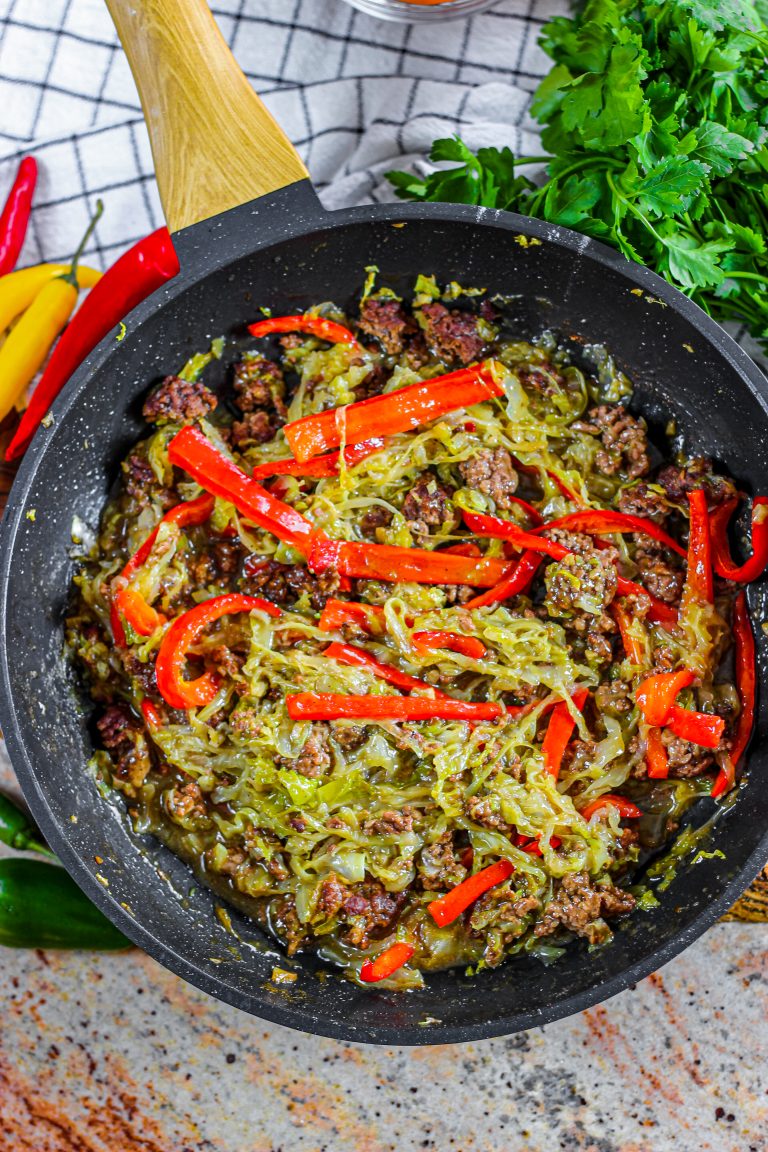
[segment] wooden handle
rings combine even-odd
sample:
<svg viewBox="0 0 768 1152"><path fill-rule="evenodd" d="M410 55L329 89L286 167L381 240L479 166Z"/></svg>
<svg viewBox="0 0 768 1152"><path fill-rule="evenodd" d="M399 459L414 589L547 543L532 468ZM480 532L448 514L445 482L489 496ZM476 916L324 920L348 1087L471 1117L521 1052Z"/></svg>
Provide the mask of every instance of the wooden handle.
<svg viewBox="0 0 768 1152"><path fill-rule="evenodd" d="M172 233L309 176L292 145L249 84L222 37L205 0L106 0L137 84L151 143L159 189L169 229Z"/></svg>

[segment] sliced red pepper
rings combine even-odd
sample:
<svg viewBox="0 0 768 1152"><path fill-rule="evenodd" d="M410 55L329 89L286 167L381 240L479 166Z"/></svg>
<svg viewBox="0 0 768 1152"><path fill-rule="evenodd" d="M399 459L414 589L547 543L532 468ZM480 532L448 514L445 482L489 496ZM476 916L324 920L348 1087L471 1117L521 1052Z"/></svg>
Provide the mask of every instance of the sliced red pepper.
<svg viewBox="0 0 768 1152"><path fill-rule="evenodd" d="M650 607L646 618L651 622L658 622L668 628L677 626L678 614L676 610L669 605L658 599L640 585L620 575L617 575L617 594L624 596L642 596L649 600Z"/></svg>
<svg viewBox="0 0 768 1152"><path fill-rule="evenodd" d="M353 624L368 632L380 630L383 626L384 620L384 609L379 606L329 599L322 610L318 625L321 630L327 632L339 630L344 624Z"/></svg>
<svg viewBox="0 0 768 1152"><path fill-rule="evenodd" d="M364 668L385 681L406 691L431 691L441 697L445 695L426 682L401 671L391 665L379 660L361 648L343 643L333 642L324 650L323 655L346 665Z"/></svg>
<svg viewBox="0 0 768 1152"><path fill-rule="evenodd" d="M123 617L135 633L142 636L151 636L156 630L167 622L166 617L151 606L147 602L141 594L129 586L121 590L115 598L113 604L114 610L118 618Z"/></svg>
<svg viewBox="0 0 768 1152"><path fill-rule="evenodd" d="M167 228L163 227L141 240L119 258L91 290L60 338L32 395L31 400L6 451L6 461L14 460L23 453L53 402L70 377L100 340L119 324L130 311L179 272L179 261Z"/></svg>
<svg viewBox="0 0 768 1152"><path fill-rule="evenodd" d="M559 701L553 708L542 746L542 751L545 769L557 780L561 766L563 756L576 724L565 701ZM588 689L579 689L572 695L572 700L577 709L582 711L588 695Z"/></svg>
<svg viewBox="0 0 768 1152"><path fill-rule="evenodd" d="M495 361L489 361L406 387L385 395L376 396L347 406L300 418L284 427L285 436L298 461L303 461L339 446L342 442L353 444L369 438L372 430L383 436L411 430L457 409L465 408L494 396L503 396L503 389L497 380Z"/></svg>
<svg viewBox="0 0 768 1152"><path fill-rule="evenodd" d="M340 457L340 450L301 463L293 458L266 462L253 468L251 475L253 479L260 480L275 476L304 476L312 478L322 478L333 477L339 475ZM384 447L385 439L379 436L345 448L343 454L345 467L351 468Z"/></svg>
<svg viewBox="0 0 768 1152"><path fill-rule="evenodd" d="M685 558L686 550L667 533L651 520L610 510L584 510L569 514L549 522L539 531L560 528L588 534L612 534L641 533L654 539Z"/></svg>
<svg viewBox="0 0 768 1152"><path fill-rule="evenodd" d="M628 818L633 819L642 817L642 810L633 803L623 797L612 794L604 794L583 808L580 813L583 819L588 821L595 812L604 807L609 806L616 808L622 818Z"/></svg>
<svg viewBox="0 0 768 1152"><path fill-rule="evenodd" d="M181 528L201 524L208 520L212 514L215 502L213 496L205 493L199 497L176 505L163 516L160 522L122 569L119 581L129 580L133 575L147 560L152 550L162 523L177 523ZM141 631L141 621L149 622L151 618L138 605L139 594L134 592L133 598L125 598L123 594L126 590L122 588L113 596L110 613L111 626L114 640L117 646L123 648L127 645L120 614L130 612L131 616L129 622L140 635L151 635L157 625L165 620L160 617L149 631Z"/></svg>
<svg viewBox="0 0 768 1152"><path fill-rule="evenodd" d="M632 629L632 620L621 603L615 600L611 606L611 613L618 626L626 656L632 664L639 665L643 663L645 654L642 646Z"/></svg>
<svg viewBox="0 0 768 1152"><path fill-rule="evenodd" d="M317 534L313 540L309 558L309 568L318 573L333 567L341 574L351 577L374 579L387 582L413 582L431 584L452 584L479 587L492 587L502 580L510 566L507 562L485 557L478 559L443 552L384 545L330 540Z"/></svg>
<svg viewBox="0 0 768 1152"><path fill-rule="evenodd" d="M156 663L156 676L159 692L172 708L185 709L208 704L215 698L218 689L216 679L209 671L194 680L185 680L183 675L188 652L206 626L225 615L244 612L261 611L273 617L281 616L281 610L275 605L261 598L233 593L229 593L204 601L174 620L163 637Z"/></svg>
<svg viewBox="0 0 768 1152"><path fill-rule="evenodd" d="M412 638L417 647L433 650L446 649L476 660L484 657L487 651L486 647L478 638L466 636L462 634L448 631L420 631L413 633Z"/></svg>
<svg viewBox="0 0 768 1152"><path fill-rule="evenodd" d="M435 719L476 721L493 720L503 714L502 706L494 702L474 703L448 698L407 697L384 695L359 696L317 693L299 693L285 697L289 716L295 720L329 720L349 718L387 719L409 721L425 721Z"/></svg>
<svg viewBox="0 0 768 1152"><path fill-rule="evenodd" d="M381 953L373 960L367 959L363 962L360 971L360 979L367 983L375 983L385 979L392 975L411 959L414 952L414 947L406 942L396 942Z"/></svg>
<svg viewBox="0 0 768 1152"><path fill-rule="evenodd" d="M0 216L0 275L4 275L13 271L23 245L31 212L32 200L37 179L37 163L33 157L25 157L20 162L17 174Z"/></svg>
<svg viewBox="0 0 768 1152"><path fill-rule="evenodd" d="M756 654L754 636L747 607L745 594L742 590L735 599L733 613L734 659L736 684L741 708L729 755L714 784L711 795L716 798L734 786L736 769L749 743L755 720L756 696Z"/></svg>
<svg viewBox="0 0 768 1152"><path fill-rule="evenodd" d="M285 542L305 553L309 552L315 530L309 521L289 505L277 499L216 448L197 428L186 426L173 438L168 447L168 457L171 463L182 468L207 491L234 504L245 518L270 532Z"/></svg>
<svg viewBox="0 0 768 1152"><path fill-rule="evenodd" d="M470 600L463 606L467 609L476 609L500 602L516 595L523 594L528 591L541 563L541 557L536 553L526 550L512 571L496 586Z"/></svg>
<svg viewBox="0 0 768 1152"><path fill-rule="evenodd" d="M277 333L302 332L322 339L334 344L344 344L359 346L358 341L350 330L340 324L318 316L304 314L281 317L271 317L249 325L248 330L251 335L257 338Z"/></svg>
<svg viewBox="0 0 768 1152"><path fill-rule="evenodd" d="M695 674L690 670L685 668L675 672L655 674L643 680L635 691L636 702L648 723L653 726L665 726L671 710L680 691L690 686L695 681Z"/></svg>
<svg viewBox="0 0 768 1152"><path fill-rule="evenodd" d="M538 856L542 856L543 852L540 843L540 836L532 839L519 833L516 835L516 845L529 854ZM557 836L550 837L549 845L553 850L558 848L562 842Z"/></svg>
<svg viewBox="0 0 768 1152"><path fill-rule="evenodd" d="M695 602L709 604L713 603L713 579L709 520L706 493L702 488L688 493L689 508L690 512L688 558L686 581L681 600L681 612L690 603Z"/></svg>
<svg viewBox="0 0 768 1152"><path fill-rule="evenodd" d="M687 741L709 748L717 748L721 740L725 725L725 720L721 717L714 715L685 709L674 703L669 712L665 726L678 737Z"/></svg>
<svg viewBox="0 0 768 1152"><path fill-rule="evenodd" d="M515 870L510 860L502 859L469 877L446 894L429 903L428 910L439 927L444 927L452 923L473 903L485 892L508 879Z"/></svg>
<svg viewBox="0 0 768 1152"><path fill-rule="evenodd" d="M480 558L483 554L480 548L475 544L471 542L462 542L442 549L443 553L468 557Z"/></svg>
<svg viewBox="0 0 768 1152"><path fill-rule="evenodd" d="M147 728L151 731L158 729L162 722L159 714L154 704L146 697L141 703L140 708Z"/></svg>
<svg viewBox="0 0 768 1152"><path fill-rule="evenodd" d="M647 774L650 779L667 779L669 772L668 756L662 738L661 728L655 727L650 727L647 732L646 741L646 760Z"/></svg>
<svg viewBox="0 0 768 1152"><path fill-rule="evenodd" d="M710 517L710 529L712 549L712 560L715 571L720 578L740 583L748 583L760 578L768 565L768 496L756 496L753 501L751 521L751 537L752 555L741 565L735 564L731 556L727 530L730 519L737 505L738 500L728 500L714 509Z"/></svg>

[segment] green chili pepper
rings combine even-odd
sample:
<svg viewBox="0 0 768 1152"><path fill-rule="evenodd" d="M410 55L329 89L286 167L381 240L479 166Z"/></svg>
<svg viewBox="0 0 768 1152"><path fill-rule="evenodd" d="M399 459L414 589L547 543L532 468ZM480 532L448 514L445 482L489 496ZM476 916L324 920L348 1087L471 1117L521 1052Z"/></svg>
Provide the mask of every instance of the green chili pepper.
<svg viewBox="0 0 768 1152"><path fill-rule="evenodd" d="M0 841L19 851L30 850L55 858L50 850L44 845L39 831L24 812L20 809L4 794L0 793Z"/></svg>
<svg viewBox="0 0 768 1152"><path fill-rule="evenodd" d="M0 946L29 948L115 950L131 947L130 942L102 915L61 867L33 859L9 857L0 859Z"/></svg>

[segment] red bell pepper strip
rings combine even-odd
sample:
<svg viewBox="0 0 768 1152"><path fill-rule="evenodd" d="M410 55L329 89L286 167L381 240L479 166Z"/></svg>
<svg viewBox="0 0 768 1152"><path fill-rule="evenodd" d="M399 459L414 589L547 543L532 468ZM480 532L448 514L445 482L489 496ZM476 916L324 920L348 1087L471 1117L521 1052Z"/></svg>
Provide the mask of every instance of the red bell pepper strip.
<svg viewBox="0 0 768 1152"><path fill-rule="evenodd" d="M426 682L403 672L391 665L379 660L364 650L352 645L337 642L333 642L324 650L323 655L349 666L361 667L394 686L407 691L431 691L440 697L446 696Z"/></svg>
<svg viewBox="0 0 768 1152"><path fill-rule="evenodd" d="M16 177L0 217L0 275L5 275L14 269L23 245L31 211L32 199L37 179L37 163L33 157L26 157L21 160Z"/></svg>
<svg viewBox="0 0 768 1152"><path fill-rule="evenodd" d="M276 333L302 332L322 339L334 344L346 344L360 347L359 343L351 331L342 325L322 317L304 314L281 317L271 317L249 325L248 330L251 335L257 338Z"/></svg>
<svg viewBox="0 0 768 1152"><path fill-rule="evenodd" d="M611 613L619 629L626 656L632 664L641 665L644 659L644 653L643 648L632 629L632 621L623 606L615 600L611 606Z"/></svg>
<svg viewBox="0 0 768 1152"><path fill-rule="evenodd" d="M139 592L129 586L121 590L113 601L113 612L117 619L123 616L136 634L143 636L151 636L156 630L167 622L166 617L151 606ZM118 646L125 647L124 630L122 636L123 642Z"/></svg>
<svg viewBox="0 0 768 1152"><path fill-rule="evenodd" d="M539 531L560 528L588 534L612 534L641 533L658 541L681 556L686 557L686 550L667 533L651 520L610 510L584 510L569 514L549 522Z"/></svg>
<svg viewBox="0 0 768 1152"><path fill-rule="evenodd" d="M666 727L678 737L687 741L709 748L717 748L721 740L725 725L725 720L721 717L710 714L685 709L673 703L666 721Z"/></svg>
<svg viewBox="0 0 768 1152"><path fill-rule="evenodd" d="M509 563L491 558L474 559L440 551L432 551L394 546L331 540L316 534L313 540L309 558L309 568L318 573L333 567L344 576L373 579L388 582L413 582L431 584L451 584L481 587L492 587L501 581L509 568Z"/></svg>
<svg viewBox="0 0 768 1152"><path fill-rule="evenodd" d="M412 634L412 639L417 648L432 650L446 649L476 660L482 659L487 651L486 647L478 638L448 631L419 631Z"/></svg>
<svg viewBox="0 0 768 1152"><path fill-rule="evenodd" d="M693 684L696 675L690 670L685 668L674 672L655 674L644 679L636 689L635 698L637 705L650 726L664 726L679 692Z"/></svg>
<svg viewBox="0 0 768 1152"><path fill-rule="evenodd" d="M340 452L336 451L301 463L293 458L266 462L253 468L251 475L253 479L260 480L275 476L304 476L312 478L322 478L338 476L340 469ZM383 437L377 437L346 448L343 453L345 466L350 469L369 456L381 450L385 442Z"/></svg>
<svg viewBox="0 0 768 1152"><path fill-rule="evenodd" d="M140 706L143 718L148 729L151 731L158 729L162 722L159 714L154 704L147 697L142 701Z"/></svg>
<svg viewBox="0 0 768 1152"><path fill-rule="evenodd" d="M518 833L516 837L516 845L526 852L533 855L539 856L543 855L542 849L539 842L541 837L530 839L522 834ZM549 844L552 849L558 848L562 842L557 836L551 836Z"/></svg>
<svg viewBox="0 0 768 1152"><path fill-rule="evenodd" d="M447 893L429 903L428 909L437 925L443 927L452 923L472 904L484 893L509 878L515 870L510 860L502 859L471 876Z"/></svg>
<svg viewBox="0 0 768 1152"><path fill-rule="evenodd" d="M414 947L406 942L396 942L373 959L366 959L363 963L360 970L360 979L367 983L375 983L385 979L392 975L410 960L414 952Z"/></svg>
<svg viewBox="0 0 768 1152"><path fill-rule="evenodd" d="M735 782L735 772L748 745L754 725L756 702L756 657L754 636L747 608L745 593L741 591L735 599L733 613L735 679L741 708L730 751L712 789L711 797L716 798L731 789Z"/></svg>
<svg viewBox="0 0 768 1152"><path fill-rule="evenodd" d="M464 607L468 609L476 609L497 603L528 591L541 563L541 557L536 553L526 550L513 570L497 585L480 594L467 602Z"/></svg>
<svg viewBox="0 0 768 1152"><path fill-rule="evenodd" d="M315 530L309 521L289 505L277 499L216 448L197 428L188 425L175 436L168 446L168 456L171 463L182 468L207 491L234 504L244 517L301 551L308 553Z"/></svg>
<svg viewBox="0 0 768 1152"><path fill-rule="evenodd" d="M318 625L321 631L329 632L338 630L345 624L353 624L368 632L380 630L384 622L384 609L379 606L329 599L322 610Z"/></svg>
<svg viewBox="0 0 768 1152"><path fill-rule="evenodd" d="M162 523L175 523L182 527L201 524L209 519L214 507L214 497L205 493L199 497L176 505L163 516L160 522L122 569L119 580L126 581L146 562L152 550ZM142 635L150 635L162 620L158 619L148 632L142 631L141 624L143 620L150 621L148 615L144 614L136 601L141 598L138 593L133 593L133 598L123 596L126 589L121 589L113 596L110 615L113 638L117 646L122 648L126 647L126 638L120 617L122 611L135 631Z"/></svg>
<svg viewBox="0 0 768 1152"><path fill-rule="evenodd" d="M204 601L175 619L163 637L156 662L156 676L159 692L172 708L187 709L208 704L215 698L218 689L216 679L209 671L194 680L185 680L183 674L188 652L206 626L225 615L243 612L262 611L273 617L281 616L281 610L275 605L260 598L234 593L229 593Z"/></svg>
<svg viewBox="0 0 768 1152"><path fill-rule="evenodd" d="M583 808L580 813L583 819L588 821L595 812L604 807L609 806L616 808L622 818L639 818L643 815L642 810L633 803L623 797L612 794L604 794Z"/></svg>
<svg viewBox="0 0 768 1152"><path fill-rule="evenodd" d="M480 548L475 544L470 542L451 545L442 549L444 553L463 556L467 557L480 558L483 554Z"/></svg>
<svg viewBox="0 0 768 1152"><path fill-rule="evenodd" d="M676 610L669 605L658 599L640 585L620 575L617 575L617 594L624 596L642 596L650 601L650 607L646 618L651 622L658 622L668 628L677 626L678 614Z"/></svg>
<svg viewBox="0 0 768 1152"><path fill-rule="evenodd" d="M646 738L646 763L648 779L667 779L669 772L668 756L662 738L661 729L657 727L649 727Z"/></svg>
<svg viewBox="0 0 768 1152"><path fill-rule="evenodd" d="M308 692L286 696L286 703L289 716L295 720L328 720L350 718L385 719L408 721L425 721L435 719L478 721L497 719L503 712L501 705L494 702L475 703L449 698L406 697L391 695L377 695L361 696L315 693Z"/></svg>
<svg viewBox="0 0 768 1152"><path fill-rule="evenodd" d="M347 406L303 417L285 426L284 434L297 460L304 461L345 443L353 444L369 438L372 430L383 436L411 430L457 409L465 408L494 396L503 396L503 389L497 380L495 361L487 362L405 387L389 394L372 397Z"/></svg>
<svg viewBox="0 0 768 1152"><path fill-rule="evenodd" d="M573 732L576 723L565 701L559 701L553 708L542 746L542 751L545 770L557 780L564 753ZM582 711L588 695L588 689L580 689L572 695L573 704Z"/></svg>
<svg viewBox="0 0 768 1152"><path fill-rule="evenodd" d="M712 604L713 600L713 579L709 520L706 493L702 488L688 493L689 509L690 514L687 574L681 601L681 612L691 602Z"/></svg>
<svg viewBox="0 0 768 1152"><path fill-rule="evenodd" d="M117 260L91 291L58 341L6 453L6 461L14 460L24 452L44 416L68 380L89 353L134 308L158 288L178 274L179 263L168 229L163 227L137 243Z"/></svg>
<svg viewBox="0 0 768 1152"><path fill-rule="evenodd" d="M720 578L740 583L748 583L760 578L768 565L768 496L756 496L753 501L751 523L751 533L752 555L742 565L736 565L731 556L727 532L728 523L737 504L737 500L728 500L714 509L710 517L710 529L712 548L712 560L715 571Z"/></svg>

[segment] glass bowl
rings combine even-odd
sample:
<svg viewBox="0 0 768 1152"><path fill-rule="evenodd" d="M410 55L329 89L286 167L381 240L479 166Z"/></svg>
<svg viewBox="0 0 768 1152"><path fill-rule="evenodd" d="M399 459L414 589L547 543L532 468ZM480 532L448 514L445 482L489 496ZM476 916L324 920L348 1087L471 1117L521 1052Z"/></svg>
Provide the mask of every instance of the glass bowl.
<svg viewBox="0 0 768 1152"><path fill-rule="evenodd" d="M364 13L384 20L409 23L423 23L444 21L463 18L487 10L496 4L499 0L432 0L428 3L423 0L346 0L349 4Z"/></svg>

